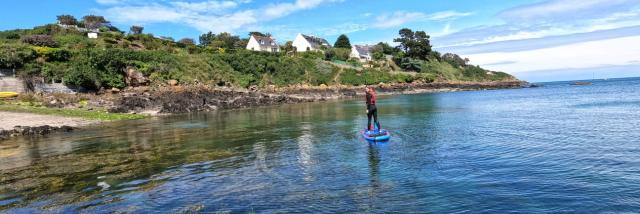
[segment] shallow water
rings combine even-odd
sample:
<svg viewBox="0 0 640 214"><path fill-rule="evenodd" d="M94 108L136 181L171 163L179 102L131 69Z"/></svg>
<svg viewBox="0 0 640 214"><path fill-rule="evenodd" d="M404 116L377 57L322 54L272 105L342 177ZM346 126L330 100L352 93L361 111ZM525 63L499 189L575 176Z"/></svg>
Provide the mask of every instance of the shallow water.
<svg viewBox="0 0 640 214"><path fill-rule="evenodd" d="M0 143L0 209L11 213L34 212L81 212L94 213L159 211L164 212L323 212L330 213L353 212L480 212L501 213L515 211L530 213L576 212L581 213L612 212L638 212L640 205L640 79L596 81L590 86L573 86L566 82L549 83L539 88L393 96L380 98L378 103L382 127L391 131L392 139L386 143L367 143L358 133L366 124L363 102L359 100L336 101L191 115L184 115L116 123L69 133L62 133L36 139L17 139Z"/></svg>

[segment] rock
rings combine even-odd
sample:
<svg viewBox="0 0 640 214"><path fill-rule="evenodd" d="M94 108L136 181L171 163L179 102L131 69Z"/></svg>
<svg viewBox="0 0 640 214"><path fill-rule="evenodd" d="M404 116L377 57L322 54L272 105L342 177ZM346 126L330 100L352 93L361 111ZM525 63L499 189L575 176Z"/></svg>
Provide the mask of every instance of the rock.
<svg viewBox="0 0 640 214"><path fill-rule="evenodd" d="M249 88L250 91L257 91L258 87L257 85L251 85Z"/></svg>
<svg viewBox="0 0 640 214"><path fill-rule="evenodd" d="M126 77L125 78L125 82L130 86L135 86L133 87L148 85L150 81L149 78L146 77L134 67L132 66L128 66L125 70Z"/></svg>
<svg viewBox="0 0 640 214"><path fill-rule="evenodd" d="M326 89L328 86L325 84L320 84L320 88L322 89Z"/></svg>
<svg viewBox="0 0 640 214"><path fill-rule="evenodd" d="M172 80L168 80L167 82L170 86L174 86L178 85L178 81L173 79Z"/></svg>
<svg viewBox="0 0 640 214"><path fill-rule="evenodd" d="M110 89L111 93L115 93L113 94L118 93L120 92L120 89L117 88L112 88L111 91Z"/></svg>

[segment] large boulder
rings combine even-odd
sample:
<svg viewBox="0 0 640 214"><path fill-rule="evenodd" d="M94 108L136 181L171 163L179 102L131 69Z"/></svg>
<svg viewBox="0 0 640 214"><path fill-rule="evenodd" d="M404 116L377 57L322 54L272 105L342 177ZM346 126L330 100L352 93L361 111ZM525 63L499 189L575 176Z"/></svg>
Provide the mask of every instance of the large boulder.
<svg viewBox="0 0 640 214"><path fill-rule="evenodd" d="M125 81L127 85L135 87L138 86L144 86L149 84L150 80L140 72L134 67L130 66L128 66L125 70L125 72L126 76Z"/></svg>

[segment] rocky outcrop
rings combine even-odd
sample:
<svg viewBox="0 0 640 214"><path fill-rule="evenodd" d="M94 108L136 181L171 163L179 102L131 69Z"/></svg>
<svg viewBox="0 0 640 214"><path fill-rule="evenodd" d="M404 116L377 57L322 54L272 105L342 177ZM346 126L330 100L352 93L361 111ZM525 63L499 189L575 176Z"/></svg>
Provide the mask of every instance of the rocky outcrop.
<svg viewBox="0 0 640 214"><path fill-rule="evenodd" d="M113 113L122 113L141 112L151 110L157 111L159 113L182 113L206 111L210 111L220 109L234 109L290 103L310 102L316 100L311 98L298 98L291 96L279 95L248 91L229 90L206 87L195 87L184 90L164 90L151 93L128 93L119 100L109 111Z"/></svg>
<svg viewBox="0 0 640 214"><path fill-rule="evenodd" d="M45 126L30 127L28 126L17 126L13 128L15 129L10 130L6 130L0 129L0 140L4 140L11 137L22 136L40 136L52 133L53 132L69 132L75 129L69 126L62 126L58 127L45 125Z"/></svg>
<svg viewBox="0 0 640 214"><path fill-rule="evenodd" d="M121 98L109 109L110 112L117 113L153 112L160 113L182 113L208 111L223 109L233 109L294 103L320 101L332 99L350 98L362 95L364 86L355 87L351 86L319 86L315 87L300 85L286 88L269 88L261 90L243 90L205 86L199 86L183 87L179 86L166 88L157 91L125 92ZM466 82L454 83L447 82L443 83L386 84L375 85L379 95L439 92L469 90L503 89L510 88L524 88L527 82L513 81L511 82L498 82L470 83Z"/></svg>
<svg viewBox="0 0 640 214"><path fill-rule="evenodd" d="M139 86L148 85L150 81L150 80L134 67L130 66L128 66L125 70L126 77L125 80L126 84L130 86L135 86L133 87Z"/></svg>

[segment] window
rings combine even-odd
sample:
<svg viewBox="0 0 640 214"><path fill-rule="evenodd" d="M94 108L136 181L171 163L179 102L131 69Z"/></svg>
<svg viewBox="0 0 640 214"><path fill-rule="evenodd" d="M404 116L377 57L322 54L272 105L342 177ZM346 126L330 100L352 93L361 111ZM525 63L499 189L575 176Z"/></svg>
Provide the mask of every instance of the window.
<svg viewBox="0 0 640 214"><path fill-rule="evenodd" d="M263 45L264 45L264 41L263 40L259 40L260 44Z"/></svg>

